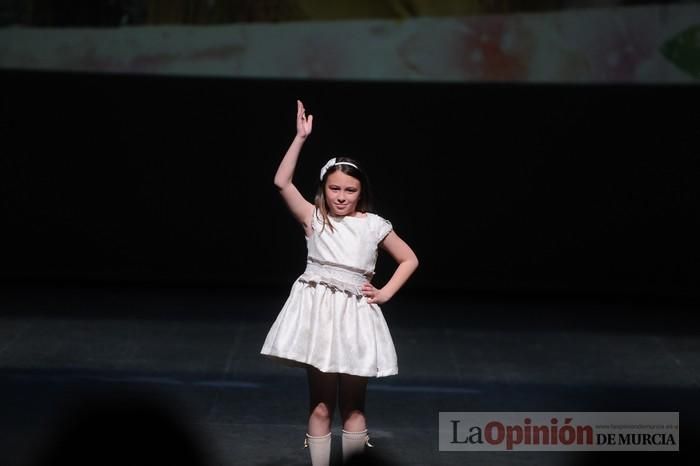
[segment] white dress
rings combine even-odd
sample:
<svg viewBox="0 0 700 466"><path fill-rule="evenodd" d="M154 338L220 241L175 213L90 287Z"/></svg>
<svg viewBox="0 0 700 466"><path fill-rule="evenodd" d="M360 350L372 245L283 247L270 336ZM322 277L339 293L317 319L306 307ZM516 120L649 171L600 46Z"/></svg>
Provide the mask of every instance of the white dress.
<svg viewBox="0 0 700 466"><path fill-rule="evenodd" d="M261 350L261 354L291 365L312 366L323 372L340 373L370 377L382 377L398 374L397 357L390 331L379 306L367 302L361 291L361 286L372 279L378 254L378 245L392 229L391 222L375 214L369 213L362 217L328 217L335 231L324 225L316 210L313 215L311 236L307 238L307 268L294 283L289 296L271 327Z"/></svg>

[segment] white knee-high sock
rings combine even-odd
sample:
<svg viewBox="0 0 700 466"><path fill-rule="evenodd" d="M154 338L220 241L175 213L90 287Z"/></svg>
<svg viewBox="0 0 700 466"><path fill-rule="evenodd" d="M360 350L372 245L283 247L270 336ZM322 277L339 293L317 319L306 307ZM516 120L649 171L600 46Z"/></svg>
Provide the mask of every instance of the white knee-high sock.
<svg viewBox="0 0 700 466"><path fill-rule="evenodd" d="M329 433L323 436L312 436L307 433L304 444L309 450L312 466L329 466L331 453L331 431Z"/></svg>
<svg viewBox="0 0 700 466"><path fill-rule="evenodd" d="M359 432L350 432L343 429L342 432L342 454L344 463L354 456L363 454L365 451L365 445L372 447L372 446L369 442L369 438L367 429Z"/></svg>

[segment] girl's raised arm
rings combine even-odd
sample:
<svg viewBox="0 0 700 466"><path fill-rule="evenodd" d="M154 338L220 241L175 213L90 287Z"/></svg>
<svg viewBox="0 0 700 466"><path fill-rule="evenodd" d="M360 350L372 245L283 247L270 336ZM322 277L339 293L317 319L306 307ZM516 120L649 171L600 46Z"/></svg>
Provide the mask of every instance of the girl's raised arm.
<svg viewBox="0 0 700 466"><path fill-rule="evenodd" d="M314 205L306 200L301 194L293 183L293 176L299 155L302 147L306 139L311 132L313 118L312 114L306 117L304 107L301 101L297 100L297 132L295 137L283 158L274 177L274 184L278 189L289 209L297 221L301 222L307 237L311 232L311 217L313 213Z"/></svg>

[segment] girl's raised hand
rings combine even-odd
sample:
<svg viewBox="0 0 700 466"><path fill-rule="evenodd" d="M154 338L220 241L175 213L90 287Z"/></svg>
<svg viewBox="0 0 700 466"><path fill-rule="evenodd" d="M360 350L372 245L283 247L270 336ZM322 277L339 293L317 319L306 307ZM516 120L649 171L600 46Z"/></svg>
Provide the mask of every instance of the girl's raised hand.
<svg viewBox="0 0 700 466"><path fill-rule="evenodd" d="M313 116L311 115L306 116L304 107L301 101L297 99L297 136L304 139L311 133L312 129Z"/></svg>

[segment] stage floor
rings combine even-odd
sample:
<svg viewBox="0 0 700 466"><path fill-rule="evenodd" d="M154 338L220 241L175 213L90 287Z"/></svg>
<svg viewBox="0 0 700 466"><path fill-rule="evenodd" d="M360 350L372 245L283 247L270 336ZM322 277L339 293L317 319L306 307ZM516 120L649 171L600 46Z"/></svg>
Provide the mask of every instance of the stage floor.
<svg viewBox="0 0 700 466"><path fill-rule="evenodd" d="M372 445L369 456L384 465L587 465L632 463L700 464L694 455L700 423L700 334L693 305L607 299L538 299L405 294L382 306L399 355L399 376L370 380L366 406ZM259 465L308 465L308 451L303 448L307 407L306 377L302 369L281 366L258 355L267 331L287 296L284 291L184 288L4 288L0 300L0 461L3 466L45 465L51 455L76 464L126 464L119 458L137 447L144 464ZM683 442L680 454L667 452L441 452L438 448L438 416L441 411L486 412L679 411ZM334 461L340 458L340 425L336 416L333 449Z"/></svg>

